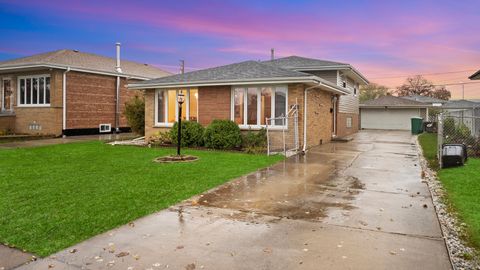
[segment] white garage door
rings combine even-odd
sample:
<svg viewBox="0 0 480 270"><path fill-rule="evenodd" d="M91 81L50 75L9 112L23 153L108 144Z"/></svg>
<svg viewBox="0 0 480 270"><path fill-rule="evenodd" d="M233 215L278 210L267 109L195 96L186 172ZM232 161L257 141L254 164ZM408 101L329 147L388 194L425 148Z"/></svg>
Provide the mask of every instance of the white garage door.
<svg viewBox="0 0 480 270"><path fill-rule="evenodd" d="M376 129L399 130L411 130L411 117L420 117L420 109L416 108L410 109L383 109L361 108L361 129Z"/></svg>

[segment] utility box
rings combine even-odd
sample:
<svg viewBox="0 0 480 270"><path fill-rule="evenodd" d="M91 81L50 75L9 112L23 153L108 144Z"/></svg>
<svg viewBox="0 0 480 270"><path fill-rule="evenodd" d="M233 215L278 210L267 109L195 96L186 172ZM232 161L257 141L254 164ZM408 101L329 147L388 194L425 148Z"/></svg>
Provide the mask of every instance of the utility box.
<svg viewBox="0 0 480 270"><path fill-rule="evenodd" d="M444 144L442 147L442 168L452 167L457 166L463 166L467 160L468 158L467 150L466 145L462 144Z"/></svg>
<svg viewBox="0 0 480 270"><path fill-rule="evenodd" d="M412 117L411 120L411 130L412 134L417 135L417 134L421 134L423 131L423 118L419 117Z"/></svg>

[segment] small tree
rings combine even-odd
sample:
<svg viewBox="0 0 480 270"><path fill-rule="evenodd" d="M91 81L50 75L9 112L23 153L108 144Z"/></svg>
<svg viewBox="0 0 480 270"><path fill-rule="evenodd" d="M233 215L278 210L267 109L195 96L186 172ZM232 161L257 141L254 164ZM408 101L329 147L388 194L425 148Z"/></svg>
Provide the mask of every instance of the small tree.
<svg viewBox="0 0 480 270"><path fill-rule="evenodd" d="M127 119L127 121L133 132L138 133L136 134L144 135L145 129L145 102L144 98L136 95L134 98L125 103L125 109L124 114Z"/></svg>

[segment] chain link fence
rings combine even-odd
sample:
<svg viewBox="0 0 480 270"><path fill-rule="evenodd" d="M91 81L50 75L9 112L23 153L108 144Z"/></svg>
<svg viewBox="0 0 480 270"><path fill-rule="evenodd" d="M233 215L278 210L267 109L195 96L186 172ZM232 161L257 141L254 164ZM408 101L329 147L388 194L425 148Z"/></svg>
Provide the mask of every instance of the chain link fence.
<svg viewBox="0 0 480 270"><path fill-rule="evenodd" d="M437 120L435 123L437 127L438 145L438 159L442 167L442 160L443 146L446 144L462 144L466 146L468 157L480 157L480 117L472 115L472 114L465 110L457 110L455 111L443 111L437 115Z"/></svg>
<svg viewBox="0 0 480 270"><path fill-rule="evenodd" d="M298 105L292 105L286 115L282 115L277 117L270 118L266 118L267 146L267 151L268 155L277 154L282 154L286 156L290 156L298 153L299 147L299 140L298 117Z"/></svg>

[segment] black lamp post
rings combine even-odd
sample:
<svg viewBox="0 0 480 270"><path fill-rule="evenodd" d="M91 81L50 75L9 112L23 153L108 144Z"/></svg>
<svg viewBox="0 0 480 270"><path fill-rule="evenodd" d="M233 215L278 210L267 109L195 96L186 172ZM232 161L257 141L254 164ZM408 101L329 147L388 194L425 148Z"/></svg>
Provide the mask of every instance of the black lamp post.
<svg viewBox="0 0 480 270"><path fill-rule="evenodd" d="M178 94L177 98L178 106L178 133L177 149L177 155L180 156L181 140L181 126L182 108L182 104L184 103L185 99L185 97L181 90Z"/></svg>

